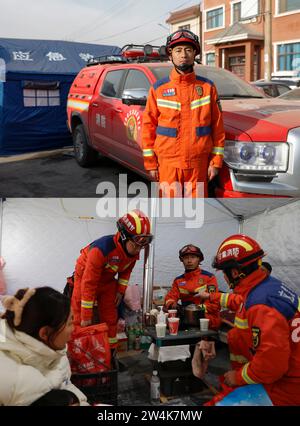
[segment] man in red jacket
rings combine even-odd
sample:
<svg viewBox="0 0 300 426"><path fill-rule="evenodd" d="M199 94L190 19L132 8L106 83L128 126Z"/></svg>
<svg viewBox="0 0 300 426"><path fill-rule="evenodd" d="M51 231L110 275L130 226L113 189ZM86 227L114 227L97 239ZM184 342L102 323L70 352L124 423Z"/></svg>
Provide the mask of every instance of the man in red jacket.
<svg viewBox="0 0 300 426"><path fill-rule="evenodd" d="M196 55L201 52L198 36L188 30L177 30L167 38L166 48L174 66L170 76L157 81L150 90L145 111L143 115L142 142L145 169L150 171L150 174L154 180L159 181L163 196L170 197L194 196L192 197L207 196L207 183L217 175L223 160L225 136L221 109L216 88L213 82L207 78L196 75L193 68ZM199 193L197 182L204 184L204 194Z"/></svg>
<svg viewBox="0 0 300 426"><path fill-rule="evenodd" d="M233 294L225 293L213 295L206 293L202 294L203 298L213 301L219 300L220 305L236 312L234 333L231 337L231 344L235 347L242 349L245 359L237 368L225 373L225 383L229 386L238 386L250 384L262 384L274 405L300 405L300 304L298 295L279 280L271 276L261 265L264 252L257 242L246 235L240 234L230 236L221 243L212 266L223 271L225 279L234 293Z"/></svg>
<svg viewBox="0 0 300 426"><path fill-rule="evenodd" d="M214 275L200 268L199 265L203 261L204 257L199 247L192 244L188 244L179 250L179 258L183 264L185 269L185 273L176 278L173 283L171 289L166 296L164 306L165 310L176 308L178 300L180 299L183 306L187 306L189 304L200 304L201 300L197 294L198 293L204 291L211 293L218 292L218 286L217 281ZM217 303L213 303L206 301L203 306L205 310L205 317L210 319L209 328L216 329L220 326L221 322L219 311L219 307Z"/></svg>
<svg viewBox="0 0 300 426"><path fill-rule="evenodd" d="M121 217L117 222L118 232L114 235L105 236L93 242L81 250L81 254L76 263L74 278L74 288L72 298L72 307L75 325L87 326L92 324L93 306L97 300L100 322L106 322L108 326L109 341L112 348L116 346L117 342L116 334L117 326L117 308L125 292L132 271L142 249L151 242L153 237L150 231L150 222L148 217L138 210L134 210Z"/></svg>

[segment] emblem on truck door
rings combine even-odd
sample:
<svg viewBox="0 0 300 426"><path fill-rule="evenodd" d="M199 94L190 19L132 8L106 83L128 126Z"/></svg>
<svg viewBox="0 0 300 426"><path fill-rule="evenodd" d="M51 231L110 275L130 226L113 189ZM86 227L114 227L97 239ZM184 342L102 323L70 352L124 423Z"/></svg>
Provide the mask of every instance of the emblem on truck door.
<svg viewBox="0 0 300 426"><path fill-rule="evenodd" d="M140 130L141 126L141 118L139 112L135 110L130 110L127 114L124 121L124 124L126 128L127 138L132 141L137 142L138 136L138 131Z"/></svg>

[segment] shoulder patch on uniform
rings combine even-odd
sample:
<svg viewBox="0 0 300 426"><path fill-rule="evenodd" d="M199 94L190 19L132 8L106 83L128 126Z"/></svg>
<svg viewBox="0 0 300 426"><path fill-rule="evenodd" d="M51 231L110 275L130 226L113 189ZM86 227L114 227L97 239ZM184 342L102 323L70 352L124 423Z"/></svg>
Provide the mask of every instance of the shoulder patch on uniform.
<svg viewBox="0 0 300 426"><path fill-rule="evenodd" d="M260 343L260 339L261 331L259 327L254 326L251 328L252 332L252 343L254 350L255 348L256 350Z"/></svg>
<svg viewBox="0 0 300 426"><path fill-rule="evenodd" d="M106 256L112 251L116 248L116 246L114 240L113 241L114 235L108 235L110 236L105 236L99 239L94 241L91 245L91 248L98 247L96 248L100 249L104 256Z"/></svg>
<svg viewBox="0 0 300 426"><path fill-rule="evenodd" d="M201 269L201 274L211 277L215 275L205 270Z"/></svg>
<svg viewBox="0 0 300 426"><path fill-rule="evenodd" d="M165 77L161 79L156 81L153 85L153 86L155 90L162 85L167 83L170 82L170 77L168 76L166 77Z"/></svg>
<svg viewBox="0 0 300 426"><path fill-rule="evenodd" d="M294 316L298 309L298 297L296 293L288 288L284 283L275 278L270 276L252 290L250 292L247 298L245 305L245 309L248 310L252 305L262 304L267 306L272 307L282 314L288 321Z"/></svg>
<svg viewBox="0 0 300 426"><path fill-rule="evenodd" d="M202 86L196 86L195 89L198 95L198 96L202 96L203 94L203 90Z"/></svg>
<svg viewBox="0 0 300 426"><path fill-rule="evenodd" d="M201 76L196 75L196 80L201 81L208 83L213 86L214 86L214 82L211 80Z"/></svg>

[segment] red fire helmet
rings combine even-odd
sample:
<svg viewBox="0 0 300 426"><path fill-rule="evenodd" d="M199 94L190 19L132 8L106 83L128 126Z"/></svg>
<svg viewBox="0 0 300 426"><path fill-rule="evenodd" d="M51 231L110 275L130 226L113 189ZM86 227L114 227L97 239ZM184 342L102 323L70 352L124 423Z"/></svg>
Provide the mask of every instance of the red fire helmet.
<svg viewBox="0 0 300 426"><path fill-rule="evenodd" d="M203 254L200 249L200 248L192 244L188 244L181 248L179 252L179 258L182 262L184 256L190 254L192 254L198 256L200 262L204 260L204 258Z"/></svg>
<svg viewBox="0 0 300 426"><path fill-rule="evenodd" d="M120 233L123 240L129 239L133 240L137 244L143 246L150 244L154 236L151 233L151 227L149 218L141 211L137 209L135 209L122 216L117 222L117 228Z"/></svg>
<svg viewBox="0 0 300 426"><path fill-rule="evenodd" d="M177 45L181 43L187 43L192 45L196 51L196 55L200 54L201 49L198 36L192 32L188 30L183 29L181 30L177 30L167 37L166 47L167 51Z"/></svg>
<svg viewBox="0 0 300 426"><path fill-rule="evenodd" d="M243 267L248 265L252 263L266 255L260 246L255 240L250 237L243 234L235 234L225 239L221 244L218 249L217 253L215 257L212 265L214 268L224 270L222 269L237 267Z"/></svg>

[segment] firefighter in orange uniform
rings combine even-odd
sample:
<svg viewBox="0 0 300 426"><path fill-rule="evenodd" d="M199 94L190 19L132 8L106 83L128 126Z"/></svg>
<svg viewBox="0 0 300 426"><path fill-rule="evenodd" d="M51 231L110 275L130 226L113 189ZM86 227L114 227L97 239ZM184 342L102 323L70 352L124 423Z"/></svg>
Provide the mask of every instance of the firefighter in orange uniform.
<svg viewBox="0 0 300 426"><path fill-rule="evenodd" d="M168 293L165 298L164 310L172 309L177 307L177 303L180 298L183 307L191 304L200 304L201 300L196 294L202 291L207 291L210 293L218 292L218 286L217 281L214 275L200 268L199 265L203 261L204 257L199 247L189 244L179 250L179 257L185 268L185 273L174 280L171 290ZM203 305L205 309L205 317L210 319L209 328L216 329L220 326L221 322L218 303L213 303L206 301Z"/></svg>
<svg viewBox="0 0 300 426"><path fill-rule="evenodd" d="M250 384L262 384L274 405L300 405L300 305L298 295L279 280L271 276L265 268L261 266L264 252L257 242L246 235L240 234L231 236L223 241L218 250L213 265L217 269L223 270L224 276L229 286L233 290L233 294L225 293L214 295L206 293L202 294L203 298L213 301L219 300L220 305L236 311L235 324L229 343L233 346L230 350L241 350L240 355L245 357L244 362L236 365L235 369L225 373L225 383L230 386L238 386Z"/></svg>
<svg viewBox="0 0 300 426"><path fill-rule="evenodd" d="M159 80L151 87L143 116L142 143L145 169L149 171L153 179L159 181L163 196L201 196L197 190L196 182L204 182L204 196L207 196L207 182L214 178L222 166L225 136L222 115L215 85L212 81L206 78L196 75L193 68L195 56L200 54L200 46L198 37L189 30L179 30L168 36L166 47L174 66L170 76ZM166 188L176 182L181 185L173 191L164 190L163 182L167 183ZM184 184L191 181L192 188L188 187L184 194Z"/></svg>
<svg viewBox="0 0 300 426"><path fill-rule="evenodd" d="M118 232L114 235L105 236L95 241L81 250L81 254L76 263L74 281L74 288L72 298L72 307L75 325L87 326L92 324L93 305L97 300L100 322L106 322L109 329L108 334L111 347L114 348L117 343L116 333L117 327L117 308L125 292L132 271L142 249L152 241L152 235L150 232L150 222L148 217L138 210L134 210L121 217L117 222Z"/></svg>

